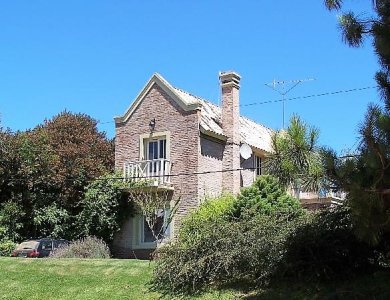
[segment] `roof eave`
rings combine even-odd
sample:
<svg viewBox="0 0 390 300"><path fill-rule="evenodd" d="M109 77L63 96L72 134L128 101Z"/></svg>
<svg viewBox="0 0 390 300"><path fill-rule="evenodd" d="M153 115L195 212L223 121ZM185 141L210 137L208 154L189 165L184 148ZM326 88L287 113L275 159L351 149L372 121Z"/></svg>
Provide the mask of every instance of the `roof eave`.
<svg viewBox="0 0 390 300"><path fill-rule="evenodd" d="M224 135L222 135L211 130L206 129L202 126L200 124L199 129L201 133L206 135L217 139L222 141L226 141L227 139L228 138Z"/></svg>

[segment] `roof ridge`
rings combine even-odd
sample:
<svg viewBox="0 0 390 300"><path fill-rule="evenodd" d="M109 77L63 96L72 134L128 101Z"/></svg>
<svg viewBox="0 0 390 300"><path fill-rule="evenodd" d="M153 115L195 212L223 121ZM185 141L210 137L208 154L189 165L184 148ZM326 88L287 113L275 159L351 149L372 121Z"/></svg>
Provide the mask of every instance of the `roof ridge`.
<svg viewBox="0 0 390 300"><path fill-rule="evenodd" d="M222 112L222 108L221 106L216 104L209 100L193 94L180 88L173 86L172 86L173 88L182 92L197 99L201 101L207 102L207 104L211 105L218 109ZM246 119L246 120L271 131L275 131L273 129L261 123L259 123L245 116L240 113L240 118Z"/></svg>
<svg viewBox="0 0 390 300"><path fill-rule="evenodd" d="M197 99L204 101L209 102L212 104L213 104L210 100L203 98L199 96L193 94L180 88L173 86L173 88L182 92Z"/></svg>

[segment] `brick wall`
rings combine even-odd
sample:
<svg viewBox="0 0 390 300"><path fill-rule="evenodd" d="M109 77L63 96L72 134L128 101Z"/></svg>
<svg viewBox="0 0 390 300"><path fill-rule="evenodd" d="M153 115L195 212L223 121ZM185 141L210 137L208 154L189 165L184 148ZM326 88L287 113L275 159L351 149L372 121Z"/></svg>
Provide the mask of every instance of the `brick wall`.
<svg viewBox="0 0 390 300"><path fill-rule="evenodd" d="M220 141L216 141L209 137L201 136L200 141L199 171L199 172L216 171L222 171L222 162L224 149L224 145ZM202 174L198 175L198 193L200 200L209 197L214 197L220 195L222 191L222 173L212 173L208 174Z"/></svg>
<svg viewBox="0 0 390 300"><path fill-rule="evenodd" d="M116 168L122 172L124 162L129 161L138 161L140 154L140 135L150 132L149 124L150 120L155 119L155 128L154 132L170 131L170 160L172 164L171 174L182 173L193 173L197 171L198 164L199 142L199 111L196 110L187 112L183 110L156 84L154 84L141 103L133 113L126 123L116 125L115 151L115 158ZM173 226L175 229L180 223L181 217L187 214L190 209L197 207L198 203L198 189L197 176L189 175L185 176L172 177L171 182L174 188L174 197L181 197L181 202Z"/></svg>

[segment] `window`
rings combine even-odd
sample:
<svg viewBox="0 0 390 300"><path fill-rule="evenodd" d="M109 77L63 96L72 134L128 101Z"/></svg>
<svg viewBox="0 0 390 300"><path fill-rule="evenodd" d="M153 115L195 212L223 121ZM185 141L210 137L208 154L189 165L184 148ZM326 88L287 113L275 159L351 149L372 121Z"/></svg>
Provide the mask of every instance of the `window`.
<svg viewBox="0 0 390 300"><path fill-rule="evenodd" d="M166 159L166 141L165 136L164 138L145 140L146 144L145 151L146 151L145 156L146 160L165 159Z"/></svg>
<svg viewBox="0 0 390 300"><path fill-rule="evenodd" d="M164 131L162 132L156 132L144 134L140 134L140 152L139 154L140 160L149 160L170 159L170 131Z"/></svg>
<svg viewBox="0 0 390 300"><path fill-rule="evenodd" d="M41 249L44 250L52 250L52 241L50 240L48 241L41 241Z"/></svg>
<svg viewBox="0 0 390 300"><path fill-rule="evenodd" d="M261 167L262 163L261 157L256 155L254 157L254 167L255 175L258 176L262 175Z"/></svg>
<svg viewBox="0 0 390 300"><path fill-rule="evenodd" d="M168 215L169 215L170 211L169 209L164 210L162 208L158 213L158 218L156 223L154 226L153 230L155 234L153 234L152 230L147 223L144 216L141 218L142 222L142 233L141 242L144 243L153 243L156 241L154 235L159 235L157 236L160 240L163 236L165 237L169 237L170 235L170 226L166 224Z"/></svg>

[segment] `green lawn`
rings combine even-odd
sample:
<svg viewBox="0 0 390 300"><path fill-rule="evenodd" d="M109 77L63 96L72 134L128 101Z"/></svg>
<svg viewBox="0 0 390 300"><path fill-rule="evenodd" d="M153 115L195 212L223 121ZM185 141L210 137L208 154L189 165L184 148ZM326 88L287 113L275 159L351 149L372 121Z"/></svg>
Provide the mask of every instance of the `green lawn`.
<svg viewBox="0 0 390 300"><path fill-rule="evenodd" d="M30 300L75 299L159 299L161 295L155 292L150 292L148 288L148 282L151 277L153 265L146 261L109 259L105 260L55 259L0 258L0 299L26 299ZM247 293L227 291L216 291L204 294L198 297L188 297L179 299L220 300L243 299L360 299L390 299L390 272L382 271L372 275L361 276L350 281L340 282L332 282L327 284L317 285L309 282L305 282L280 284L265 290L254 291ZM164 299L172 299L171 296Z"/></svg>
<svg viewBox="0 0 390 300"><path fill-rule="evenodd" d="M109 259L105 260L55 259L36 259L8 258L0 257L0 299L26 299L30 300L37 299L41 300L62 299L81 299L85 300L94 299L157 299L162 295L148 290L148 281L151 277L153 266L147 261ZM190 299L236 299L232 292L215 292L205 294L198 298L187 298Z"/></svg>

